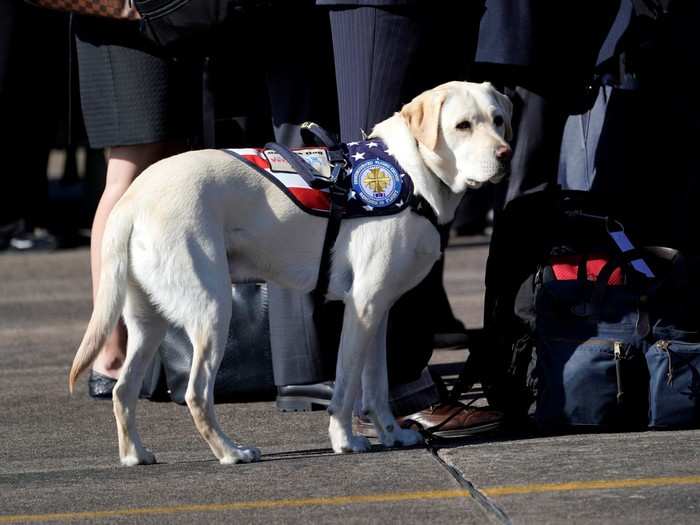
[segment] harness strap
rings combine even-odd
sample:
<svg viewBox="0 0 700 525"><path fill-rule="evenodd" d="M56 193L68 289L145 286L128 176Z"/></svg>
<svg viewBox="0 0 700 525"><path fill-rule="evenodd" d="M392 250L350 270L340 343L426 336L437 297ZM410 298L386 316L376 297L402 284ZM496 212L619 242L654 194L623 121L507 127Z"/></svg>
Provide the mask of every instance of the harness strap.
<svg viewBox="0 0 700 525"><path fill-rule="evenodd" d="M302 138L306 144L315 144L326 148L332 170L330 180L322 177L319 180L320 174L288 149L276 144L269 145L289 162L295 170L312 175L311 186L328 188L330 195L330 207L328 220L322 248L321 257L316 285L311 295L314 303L313 319L319 333L321 329L321 309L326 300L331 274L331 254L338 235L343 217L345 215L348 192L340 182L346 175L345 169L347 165L342 145L328 132L316 123L310 122L304 122L301 127Z"/></svg>
<svg viewBox="0 0 700 525"><path fill-rule="evenodd" d="M330 214L328 220L322 250L318 276L315 288L312 292L312 297L314 304L313 320L320 334L321 324L321 309L325 302L329 287L331 272L331 253L339 232L342 220L346 210L345 204L348 193L337 185L330 185L331 201Z"/></svg>
<svg viewBox="0 0 700 525"><path fill-rule="evenodd" d="M437 215L432 207L424 197L413 194L409 201L409 207L411 211L426 218L437 229L440 234L440 246L441 252L444 252L447 246L449 236L441 234L441 229L438 223Z"/></svg>

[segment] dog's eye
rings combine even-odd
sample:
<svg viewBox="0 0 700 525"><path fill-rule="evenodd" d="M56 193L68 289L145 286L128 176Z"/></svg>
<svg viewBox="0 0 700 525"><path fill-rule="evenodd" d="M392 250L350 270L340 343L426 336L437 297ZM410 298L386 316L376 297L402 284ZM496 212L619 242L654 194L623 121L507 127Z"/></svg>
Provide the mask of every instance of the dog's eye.
<svg viewBox="0 0 700 525"><path fill-rule="evenodd" d="M504 124L504 120L502 116L498 115L493 118L493 123L498 127L502 126Z"/></svg>
<svg viewBox="0 0 700 525"><path fill-rule="evenodd" d="M463 130L467 130L471 129L471 123L468 121L462 121L456 125L456 129Z"/></svg>

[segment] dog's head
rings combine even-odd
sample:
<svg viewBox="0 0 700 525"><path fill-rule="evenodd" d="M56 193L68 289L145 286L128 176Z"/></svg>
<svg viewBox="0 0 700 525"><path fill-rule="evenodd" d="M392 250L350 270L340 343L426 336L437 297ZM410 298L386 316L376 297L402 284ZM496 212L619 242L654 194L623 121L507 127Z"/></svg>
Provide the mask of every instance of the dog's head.
<svg viewBox="0 0 700 525"><path fill-rule="evenodd" d="M512 104L508 98L500 93L488 82L480 84L454 81L444 84L423 93L402 108L400 113L419 145L419 150L425 162L454 193L460 193L469 188L477 188L487 181L498 182L506 175L512 151L507 142L512 136L511 124Z"/></svg>

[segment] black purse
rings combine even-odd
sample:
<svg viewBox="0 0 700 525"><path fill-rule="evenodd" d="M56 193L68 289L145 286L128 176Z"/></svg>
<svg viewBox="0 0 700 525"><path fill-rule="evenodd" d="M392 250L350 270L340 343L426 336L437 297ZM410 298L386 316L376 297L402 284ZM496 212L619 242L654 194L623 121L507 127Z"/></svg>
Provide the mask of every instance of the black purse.
<svg viewBox="0 0 700 525"><path fill-rule="evenodd" d="M25 0L26 3L38 7L60 11L107 18L127 20L139 20L139 14L135 8L131 0Z"/></svg>
<svg viewBox="0 0 700 525"><path fill-rule="evenodd" d="M217 34L225 25L252 8L268 5L270 1L250 0L133 0L136 7L143 21L142 30L147 37L159 45L173 51L184 51L188 52L206 50L209 43L215 41Z"/></svg>
<svg viewBox="0 0 700 525"><path fill-rule="evenodd" d="M224 356L216 377L214 391L214 403L220 403L254 400L273 400L276 393L273 372L270 338L268 287L265 283L232 284L232 298L233 306L228 339ZM184 405L192 360L192 344L182 328L170 327L158 351L171 401Z"/></svg>

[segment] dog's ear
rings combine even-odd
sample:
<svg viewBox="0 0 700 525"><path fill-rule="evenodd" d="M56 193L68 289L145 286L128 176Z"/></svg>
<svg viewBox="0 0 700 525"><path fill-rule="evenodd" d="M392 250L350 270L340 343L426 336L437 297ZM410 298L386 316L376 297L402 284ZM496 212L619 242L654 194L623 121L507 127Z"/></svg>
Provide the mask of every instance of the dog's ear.
<svg viewBox="0 0 700 525"><path fill-rule="evenodd" d="M484 82L491 91L494 97L504 113L505 134L504 137L506 141L512 140L513 134L512 125L511 123L513 111L513 106L512 102L508 97L497 90L488 82Z"/></svg>
<svg viewBox="0 0 700 525"><path fill-rule="evenodd" d="M401 109L401 115L407 123L412 134L418 141L431 150L435 150L438 142L440 114L443 103L447 95L445 90L427 92L420 95L415 98Z"/></svg>

